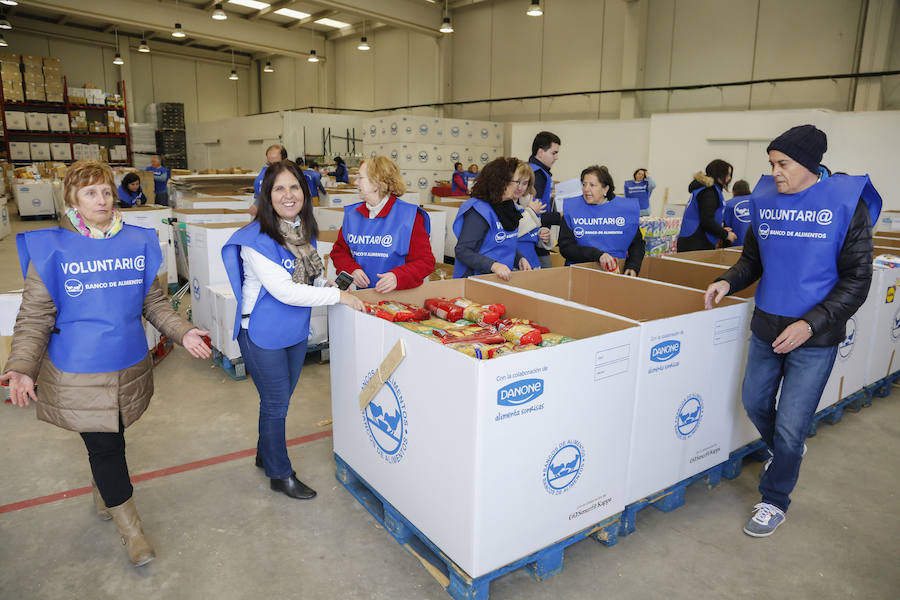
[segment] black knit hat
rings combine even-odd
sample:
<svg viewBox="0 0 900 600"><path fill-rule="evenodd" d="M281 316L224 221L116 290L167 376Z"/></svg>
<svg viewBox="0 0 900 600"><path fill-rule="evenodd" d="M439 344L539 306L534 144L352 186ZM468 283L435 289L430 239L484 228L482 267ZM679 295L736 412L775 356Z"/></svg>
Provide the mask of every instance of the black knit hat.
<svg viewBox="0 0 900 600"><path fill-rule="evenodd" d="M825 133L810 124L796 126L786 131L771 142L766 149L767 153L772 150L780 151L805 167L813 173L818 175L818 169L823 155L827 150L827 138Z"/></svg>

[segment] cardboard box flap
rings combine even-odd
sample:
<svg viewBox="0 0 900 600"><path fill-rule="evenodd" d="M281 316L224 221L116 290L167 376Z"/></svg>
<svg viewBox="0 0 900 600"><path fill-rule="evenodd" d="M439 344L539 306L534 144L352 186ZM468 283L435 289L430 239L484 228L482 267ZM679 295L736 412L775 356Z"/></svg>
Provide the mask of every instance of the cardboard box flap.
<svg viewBox="0 0 900 600"><path fill-rule="evenodd" d="M727 270L726 266L679 259L667 257L644 257L639 278L671 283L704 291L713 281ZM746 299L754 296L757 284L756 283L732 296Z"/></svg>

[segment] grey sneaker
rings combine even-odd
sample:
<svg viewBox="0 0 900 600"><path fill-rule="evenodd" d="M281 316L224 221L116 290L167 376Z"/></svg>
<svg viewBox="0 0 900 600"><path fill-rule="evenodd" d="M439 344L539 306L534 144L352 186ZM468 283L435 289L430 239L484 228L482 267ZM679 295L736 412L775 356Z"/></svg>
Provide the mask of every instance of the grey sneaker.
<svg viewBox="0 0 900 600"><path fill-rule="evenodd" d="M769 467L773 459L771 456L772 453L771 450L768 450L770 457L764 464L763 468L760 472L759 476L761 480L763 474ZM801 457L805 457L808 448L806 444L804 443L802 454Z"/></svg>
<svg viewBox="0 0 900 600"><path fill-rule="evenodd" d="M753 537L766 537L771 535L775 530L786 518L785 513L780 509L769 503L760 503L754 506L753 514L743 529L746 534Z"/></svg>

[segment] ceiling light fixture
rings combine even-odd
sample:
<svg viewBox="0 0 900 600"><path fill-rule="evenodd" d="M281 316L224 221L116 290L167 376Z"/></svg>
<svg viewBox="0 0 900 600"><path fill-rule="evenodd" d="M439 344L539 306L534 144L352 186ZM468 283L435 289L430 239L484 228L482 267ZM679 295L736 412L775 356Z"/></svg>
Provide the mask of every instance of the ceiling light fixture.
<svg viewBox="0 0 900 600"><path fill-rule="evenodd" d="M1 33L0 36L0 47L8 47L8 43L5 40L4 36Z"/></svg>
<svg viewBox="0 0 900 600"><path fill-rule="evenodd" d="M112 62L116 65L124 65L124 61L121 56L119 48L118 36L117 27L115 31L116 51L115 56Z"/></svg>
<svg viewBox="0 0 900 600"><path fill-rule="evenodd" d="M258 0L229 0L229 3L247 7L252 8L257 10L261 10L269 7L271 5L269 3L257 1Z"/></svg>
<svg viewBox="0 0 900 600"><path fill-rule="evenodd" d="M365 21L363 21L363 34L361 38L359 45L358 43L357 49L363 51L367 51L372 49L367 40L365 26Z"/></svg>
<svg viewBox="0 0 900 600"><path fill-rule="evenodd" d="M525 13L529 16L543 16L543 11L541 7L540 0L531 0L530 6Z"/></svg>
<svg viewBox="0 0 900 600"><path fill-rule="evenodd" d="M0 29L5 30L10 30L12 29L12 25L10 23L6 18L2 18L1 20L0 18Z"/></svg>
<svg viewBox="0 0 900 600"><path fill-rule="evenodd" d="M17 6L19 3L15 0L0 0L0 4L1 4L9 6Z"/></svg>
<svg viewBox="0 0 900 600"><path fill-rule="evenodd" d="M312 63L316 63L320 61L320 58L318 57L315 49L311 49L307 60Z"/></svg>
<svg viewBox="0 0 900 600"><path fill-rule="evenodd" d="M232 69L228 79L232 81L237 81L239 78L235 68L234 57L234 51L232 47L231 51L231 55Z"/></svg>
<svg viewBox="0 0 900 600"><path fill-rule="evenodd" d="M348 23L328 18L322 18L313 22L320 25L332 27L340 29L345 28L351 25Z"/></svg>
<svg viewBox="0 0 900 600"><path fill-rule="evenodd" d="M142 39L140 44L138 48L138 52L143 53L148 53L150 52L150 48L147 43L146 39Z"/></svg>
<svg viewBox="0 0 900 600"><path fill-rule="evenodd" d="M272 73L275 71L270 61L268 60L267 60L262 72L268 73Z"/></svg>
<svg viewBox="0 0 900 600"><path fill-rule="evenodd" d="M283 16L300 20L312 16L308 13L286 8L274 10L274 13Z"/></svg>
<svg viewBox="0 0 900 600"><path fill-rule="evenodd" d="M175 23L174 28L171 34L173 37L181 39L186 37L186 33L183 31L181 23Z"/></svg>
<svg viewBox="0 0 900 600"><path fill-rule="evenodd" d="M215 20L225 20L228 18L223 8L223 3L216 3L214 11L212 13L211 18Z"/></svg>
<svg viewBox="0 0 900 600"><path fill-rule="evenodd" d="M444 7L444 15L441 26L439 32L447 34L454 32L449 15L448 8L448 4L447 0L445 0Z"/></svg>

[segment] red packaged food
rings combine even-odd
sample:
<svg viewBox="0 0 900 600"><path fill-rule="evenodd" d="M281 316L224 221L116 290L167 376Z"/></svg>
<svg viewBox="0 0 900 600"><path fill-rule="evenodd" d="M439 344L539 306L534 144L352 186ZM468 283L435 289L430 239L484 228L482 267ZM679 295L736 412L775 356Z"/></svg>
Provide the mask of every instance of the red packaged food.
<svg viewBox="0 0 900 600"><path fill-rule="evenodd" d="M420 321L428 318L432 315L425 309L416 305L395 301L386 300L378 302L378 309L388 314L393 318L386 319L394 322L415 321Z"/></svg>
<svg viewBox="0 0 900 600"><path fill-rule="evenodd" d="M444 329L445 330L435 329L434 333L444 344L465 343L503 344L506 340L503 335L486 328L474 325L456 328Z"/></svg>
<svg viewBox="0 0 900 600"><path fill-rule="evenodd" d="M504 319L499 323L499 327L505 325L509 325L520 324L527 325L536 329L542 334L550 333L549 329L533 321L528 319L516 318L511 318Z"/></svg>
<svg viewBox="0 0 900 600"><path fill-rule="evenodd" d="M500 332L507 341L519 345L540 345L542 342L542 336L539 330L530 325L515 323L506 323L500 326Z"/></svg>
<svg viewBox="0 0 900 600"><path fill-rule="evenodd" d="M449 321L456 321L462 318L463 312L463 308L453 303L452 301L445 298L431 298L425 300L424 307L437 317Z"/></svg>

